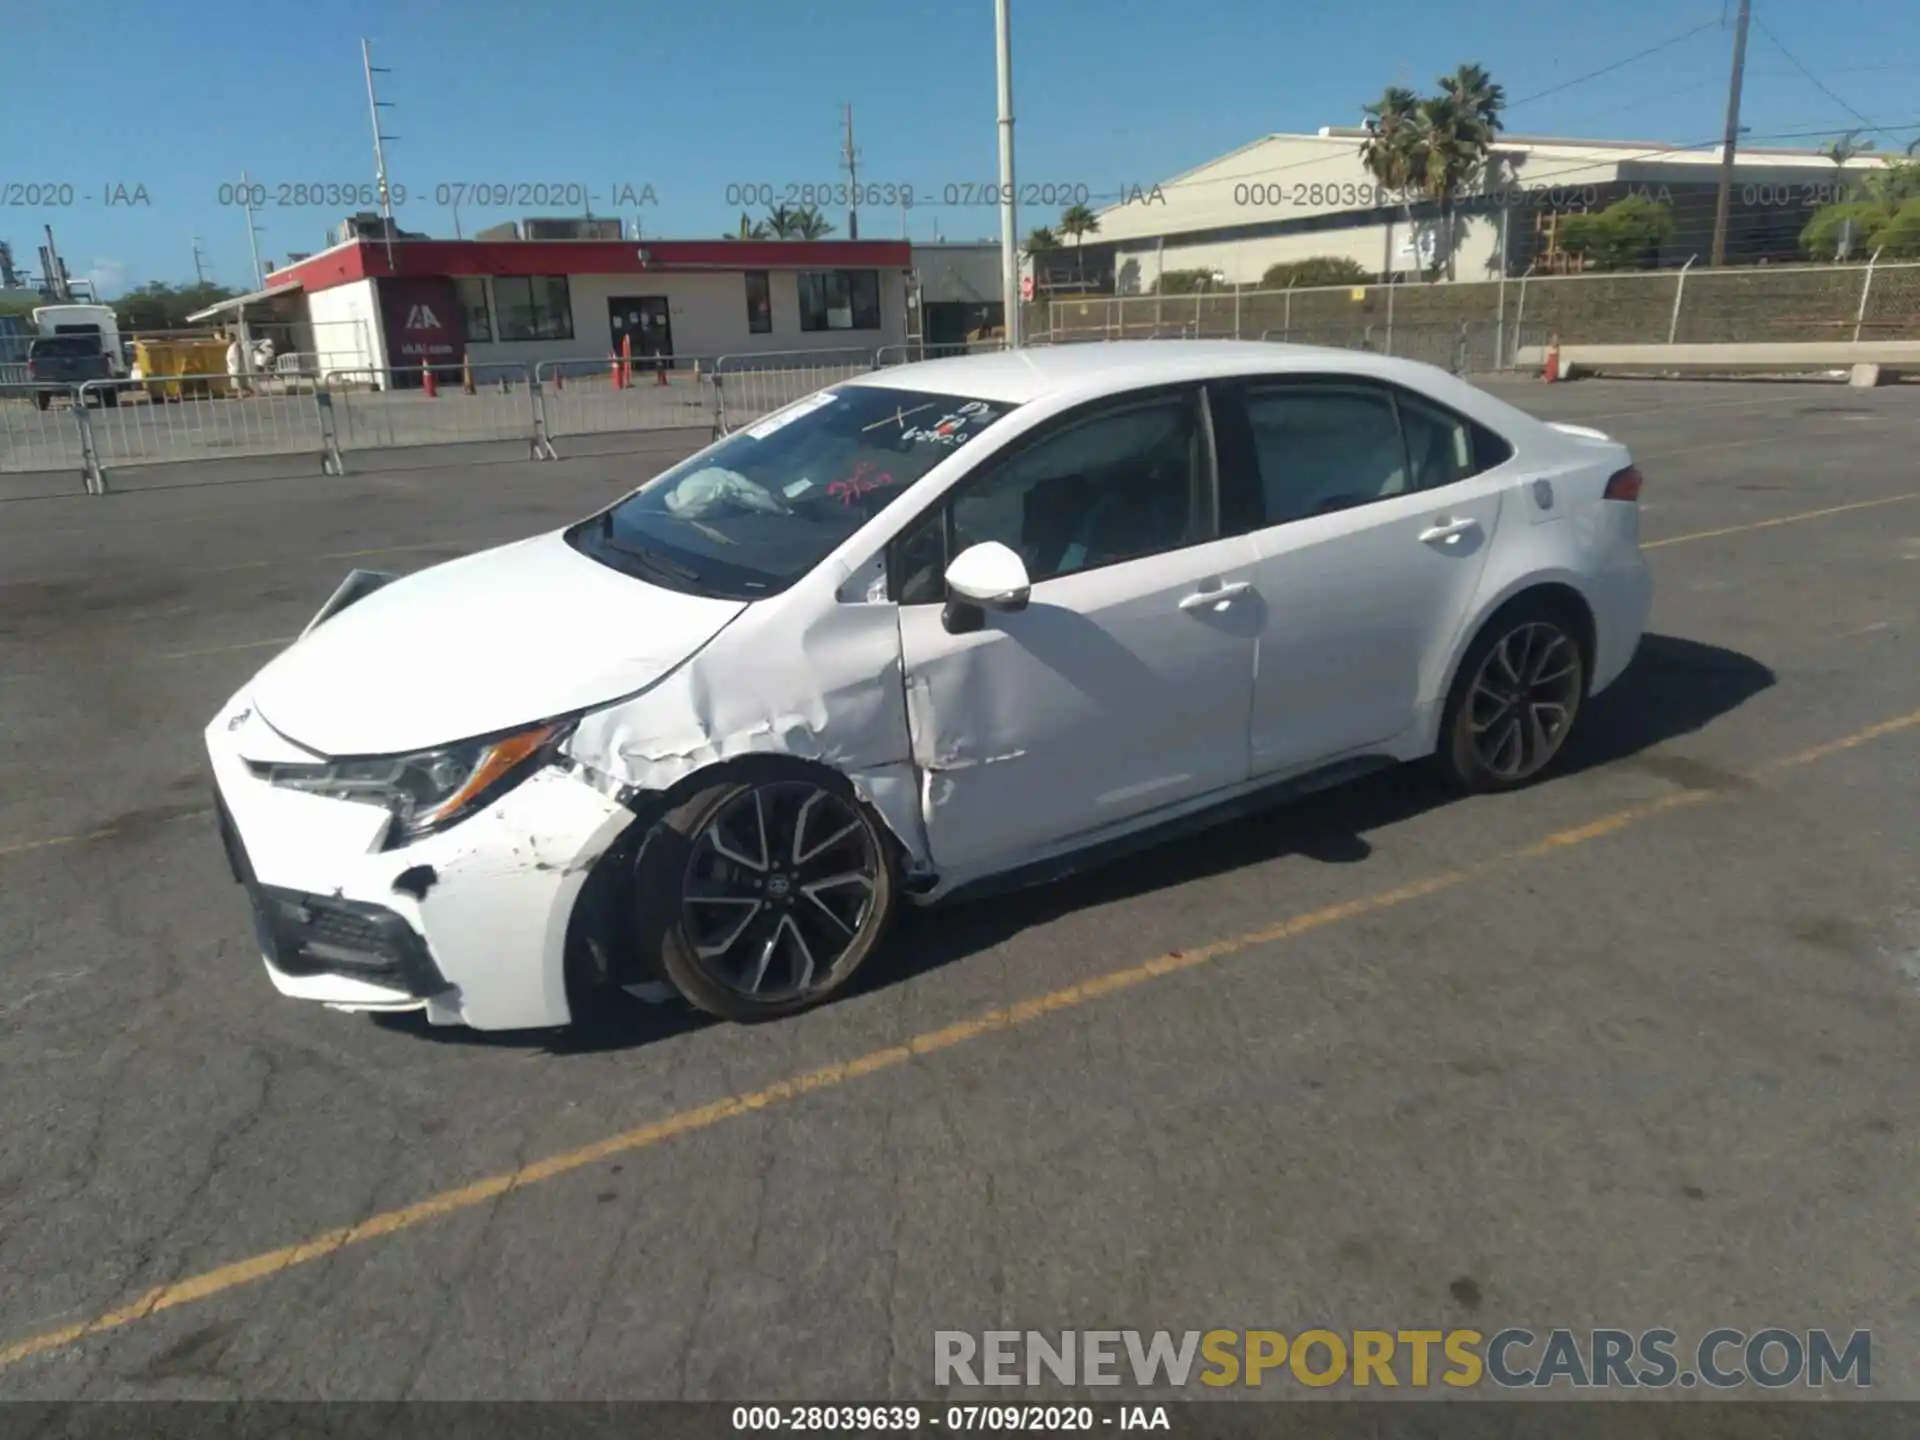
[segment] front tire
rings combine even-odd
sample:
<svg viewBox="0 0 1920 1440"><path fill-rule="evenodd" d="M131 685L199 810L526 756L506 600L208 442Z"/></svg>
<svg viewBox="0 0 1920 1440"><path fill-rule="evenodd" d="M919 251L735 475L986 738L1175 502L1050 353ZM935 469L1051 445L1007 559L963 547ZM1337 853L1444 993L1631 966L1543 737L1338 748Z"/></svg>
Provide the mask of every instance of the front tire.
<svg viewBox="0 0 1920 1440"><path fill-rule="evenodd" d="M1519 789L1544 777L1562 755L1586 696L1588 662L1578 629L1564 609L1547 600L1522 597L1492 616L1465 654L1443 717L1436 760L1446 779L1471 793Z"/></svg>
<svg viewBox="0 0 1920 1440"><path fill-rule="evenodd" d="M707 784L664 816L639 857L634 901L643 953L655 957L665 977L696 1009L743 1024L779 1018L817 1005L842 988L878 945L895 911L898 888L894 852L888 834L841 776L796 764L777 762Z"/></svg>

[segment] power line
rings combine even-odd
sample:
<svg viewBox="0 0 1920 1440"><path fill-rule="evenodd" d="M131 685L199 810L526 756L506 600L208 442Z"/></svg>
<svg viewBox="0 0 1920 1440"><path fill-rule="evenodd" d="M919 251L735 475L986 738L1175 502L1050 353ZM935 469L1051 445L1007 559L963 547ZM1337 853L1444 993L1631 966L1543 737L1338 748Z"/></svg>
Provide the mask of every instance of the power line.
<svg viewBox="0 0 1920 1440"><path fill-rule="evenodd" d="M1505 108L1510 111L1520 106L1598 78L1669 48L1705 31L1721 27L1721 21L1708 21L1616 62L1508 103Z"/></svg>
<svg viewBox="0 0 1920 1440"><path fill-rule="evenodd" d="M1761 19L1752 21L1792 65L1821 93L1864 124L1870 126L1876 123L1856 109L1828 87L1788 49L1775 33Z"/></svg>

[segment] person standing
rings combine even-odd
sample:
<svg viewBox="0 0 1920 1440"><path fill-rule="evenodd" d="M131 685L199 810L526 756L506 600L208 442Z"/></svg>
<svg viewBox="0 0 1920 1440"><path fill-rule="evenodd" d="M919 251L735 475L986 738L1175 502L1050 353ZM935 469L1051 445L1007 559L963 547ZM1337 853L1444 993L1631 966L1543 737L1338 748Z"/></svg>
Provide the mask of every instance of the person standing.
<svg viewBox="0 0 1920 1440"><path fill-rule="evenodd" d="M236 398L246 393L246 360L245 349L237 332L230 332L227 338L229 342L226 353L226 367L229 378L231 395Z"/></svg>

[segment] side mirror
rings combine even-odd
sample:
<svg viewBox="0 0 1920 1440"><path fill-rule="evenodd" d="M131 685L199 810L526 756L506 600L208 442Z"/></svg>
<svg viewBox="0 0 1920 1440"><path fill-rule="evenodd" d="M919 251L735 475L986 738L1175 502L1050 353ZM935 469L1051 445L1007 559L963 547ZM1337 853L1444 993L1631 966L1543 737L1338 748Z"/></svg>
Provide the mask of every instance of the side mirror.
<svg viewBox="0 0 1920 1440"><path fill-rule="evenodd" d="M1031 583L1022 558L1007 545L990 541L971 546L954 559L944 573L950 595L983 608L1011 612L1025 608L1030 598Z"/></svg>
<svg viewBox="0 0 1920 1440"><path fill-rule="evenodd" d="M1020 555L1000 542L985 542L971 546L954 559L944 574L950 597L941 616L945 630L955 634L977 631L984 626L987 609L1013 613L1026 607L1030 597L1030 579Z"/></svg>

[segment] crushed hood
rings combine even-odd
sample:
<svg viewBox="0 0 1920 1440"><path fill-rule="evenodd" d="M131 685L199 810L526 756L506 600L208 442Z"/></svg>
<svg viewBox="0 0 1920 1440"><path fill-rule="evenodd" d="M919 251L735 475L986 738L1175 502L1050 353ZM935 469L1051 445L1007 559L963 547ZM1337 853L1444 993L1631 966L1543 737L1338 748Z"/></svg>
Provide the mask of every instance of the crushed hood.
<svg viewBox="0 0 1920 1440"><path fill-rule="evenodd" d="M330 756L408 752L485 734L611 701L644 688L696 652L746 608L744 602L703 598L665 590L609 568L575 551L558 532L464 557L394 581L320 623L261 670L251 689L251 703L275 730L302 745Z"/></svg>

